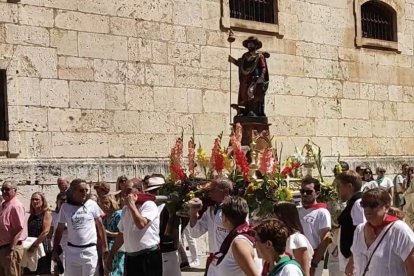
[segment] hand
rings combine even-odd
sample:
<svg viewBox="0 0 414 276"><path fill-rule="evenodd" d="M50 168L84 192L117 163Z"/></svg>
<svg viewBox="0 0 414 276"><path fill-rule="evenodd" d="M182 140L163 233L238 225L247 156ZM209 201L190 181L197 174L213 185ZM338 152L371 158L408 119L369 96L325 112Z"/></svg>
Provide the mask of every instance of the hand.
<svg viewBox="0 0 414 276"><path fill-rule="evenodd" d="M228 62L235 63L236 61L234 58L229 55L228 58Z"/></svg>
<svg viewBox="0 0 414 276"><path fill-rule="evenodd" d="M135 207L135 203L137 199L138 196L134 194L129 194L126 198L126 205L131 208Z"/></svg>
<svg viewBox="0 0 414 276"><path fill-rule="evenodd" d="M348 261L348 262L345 269L345 275L349 275L350 276L354 275L354 266L352 262L350 261Z"/></svg>
<svg viewBox="0 0 414 276"><path fill-rule="evenodd" d="M104 266L105 266L107 271L110 272L114 271L113 270L113 255L110 253L109 253L106 258L104 262Z"/></svg>
<svg viewBox="0 0 414 276"><path fill-rule="evenodd" d="M29 253L33 253L37 250L38 246L37 246L33 244L28 250Z"/></svg>

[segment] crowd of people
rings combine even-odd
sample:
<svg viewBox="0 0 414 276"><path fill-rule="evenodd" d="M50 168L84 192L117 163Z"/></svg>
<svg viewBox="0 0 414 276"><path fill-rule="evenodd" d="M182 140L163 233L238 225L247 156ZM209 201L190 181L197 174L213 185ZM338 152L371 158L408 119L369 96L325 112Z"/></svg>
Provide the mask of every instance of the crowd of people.
<svg viewBox="0 0 414 276"><path fill-rule="evenodd" d="M326 268L330 275L385 276L414 275L414 234L413 230L414 190L411 185L414 169L405 164L393 180L385 176L385 169L377 167L375 180L371 168L361 165L350 171L348 164L342 161L340 171L336 170L334 183L339 199L344 204L338 217L331 215L328 204L318 201L321 191L321 184L318 179L307 176L301 180L301 206L291 202L277 202L266 220L253 221L249 216L248 204L244 198L233 195L234 184L230 179L218 175L207 187L210 204L205 207L200 199L194 199L189 202L188 217L177 218L163 197L157 196L165 181L162 175L154 174L141 179L122 176L118 178L115 191L111 191L110 185L104 182L95 183L92 187L84 180L59 178L55 210L51 211L44 195L37 191L31 196L29 213L17 197L18 187L14 181L5 181L1 188L3 200L0 211L0 276L19 275L59 275L78 276L109 275L118 276L125 275L172 276L181 275L182 268L200 265L195 239L207 233L209 254L205 269L205 276L231 276L236 275L259 276L320 276ZM189 261L183 239L186 239L191 253Z"/></svg>

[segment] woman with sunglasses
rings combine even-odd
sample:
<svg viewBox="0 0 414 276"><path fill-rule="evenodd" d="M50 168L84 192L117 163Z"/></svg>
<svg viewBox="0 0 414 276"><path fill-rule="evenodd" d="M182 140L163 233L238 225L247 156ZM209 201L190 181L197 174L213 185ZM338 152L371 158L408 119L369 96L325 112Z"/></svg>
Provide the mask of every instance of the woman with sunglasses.
<svg viewBox="0 0 414 276"><path fill-rule="evenodd" d="M347 266L346 275L369 276L407 276L414 275L414 233L404 222L395 217L391 216L387 213L391 205L391 198L386 190L379 188L375 188L364 193L360 204L364 211L367 222L358 225L354 233L353 244L351 248L352 254L350 261L353 265L353 270L351 266Z"/></svg>
<svg viewBox="0 0 414 276"><path fill-rule="evenodd" d="M364 192L370 189L377 188L378 186L377 182L374 180L372 170L369 168L367 168L363 170L362 177L362 183L361 192Z"/></svg>

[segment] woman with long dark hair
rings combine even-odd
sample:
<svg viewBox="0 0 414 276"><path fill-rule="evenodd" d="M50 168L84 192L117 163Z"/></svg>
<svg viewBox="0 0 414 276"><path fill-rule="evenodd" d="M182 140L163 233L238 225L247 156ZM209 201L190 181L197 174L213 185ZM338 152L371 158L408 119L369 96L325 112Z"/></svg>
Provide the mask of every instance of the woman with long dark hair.
<svg viewBox="0 0 414 276"><path fill-rule="evenodd" d="M47 202L45 197L43 193L39 192L35 192L31 197L30 206L30 215L28 221L28 236L37 238L28 250L29 253L32 253L36 251L38 247L42 244L44 248L46 255L38 260L37 271L31 271L27 268L24 269L23 275L51 275L51 245L50 240L48 236L51 227L52 219L51 211L49 210Z"/></svg>
<svg viewBox="0 0 414 276"><path fill-rule="evenodd" d="M274 213L277 219L283 221L285 225L289 232L289 236L286 242L286 252L292 256L301 266L305 275L306 276L310 276L310 265L314 251L311 245L308 240L303 234L303 230L302 226L300 222L298 211L296 205L290 202L281 202L274 205Z"/></svg>
<svg viewBox="0 0 414 276"><path fill-rule="evenodd" d="M97 244L102 245L103 259L105 259L108 252L107 241L103 224L101 218L104 214L95 201L88 199L88 186L85 180L75 179L71 183L67 193L67 202L62 205L59 215L59 223L55 233L54 242L54 259L58 260L58 251L56 245L59 245L66 225L68 233L68 245L65 249L65 274L77 276L93 276L97 268L98 260Z"/></svg>

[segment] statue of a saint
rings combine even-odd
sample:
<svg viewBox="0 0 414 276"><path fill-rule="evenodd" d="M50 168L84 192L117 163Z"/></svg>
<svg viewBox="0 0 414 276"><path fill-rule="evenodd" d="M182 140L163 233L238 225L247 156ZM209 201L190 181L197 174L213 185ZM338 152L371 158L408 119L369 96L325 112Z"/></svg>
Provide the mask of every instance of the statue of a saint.
<svg viewBox="0 0 414 276"><path fill-rule="evenodd" d="M269 77L266 59L270 57L270 53L257 51L262 47L262 42L255 37L250 37L243 41L243 46L247 48L248 52L244 53L242 57L237 60L229 55L228 61L239 67L239 82L240 82L237 105L232 103L233 108L237 109L237 116L266 116L264 110L264 102L265 94L268 88L269 81Z"/></svg>

